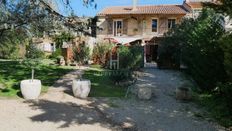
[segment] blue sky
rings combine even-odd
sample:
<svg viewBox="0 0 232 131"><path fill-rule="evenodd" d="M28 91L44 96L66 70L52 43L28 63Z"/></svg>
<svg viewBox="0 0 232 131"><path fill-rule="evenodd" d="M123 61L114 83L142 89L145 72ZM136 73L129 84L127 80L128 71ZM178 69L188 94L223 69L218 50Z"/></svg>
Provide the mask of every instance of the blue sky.
<svg viewBox="0 0 232 131"><path fill-rule="evenodd" d="M97 4L97 9L94 8L94 6L90 7L92 6L87 7L83 6L83 1L81 0L71 0L71 6L74 10L74 13L79 16L95 16L99 11L108 6L117 6L132 5L132 0L95 0L95 1ZM138 5L149 5L154 4L152 5L163 4L182 4L183 2L183 0L138 0ZM66 13L71 12L67 9L63 10L61 9L64 14L68 14Z"/></svg>

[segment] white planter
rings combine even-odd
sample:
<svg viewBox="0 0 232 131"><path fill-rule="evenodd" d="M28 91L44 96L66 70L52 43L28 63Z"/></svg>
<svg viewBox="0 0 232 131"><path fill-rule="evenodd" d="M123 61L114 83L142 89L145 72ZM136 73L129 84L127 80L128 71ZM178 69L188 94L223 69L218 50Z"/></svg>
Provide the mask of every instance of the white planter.
<svg viewBox="0 0 232 131"><path fill-rule="evenodd" d="M22 94L25 99L30 100L37 99L39 96L41 92L41 81L39 80L32 80L34 81L30 80L23 80L23 82L22 80L20 84L21 92Z"/></svg>
<svg viewBox="0 0 232 131"><path fill-rule="evenodd" d="M91 88L91 84L90 80L73 80L72 88L74 96L80 98L84 99L87 98L90 92Z"/></svg>

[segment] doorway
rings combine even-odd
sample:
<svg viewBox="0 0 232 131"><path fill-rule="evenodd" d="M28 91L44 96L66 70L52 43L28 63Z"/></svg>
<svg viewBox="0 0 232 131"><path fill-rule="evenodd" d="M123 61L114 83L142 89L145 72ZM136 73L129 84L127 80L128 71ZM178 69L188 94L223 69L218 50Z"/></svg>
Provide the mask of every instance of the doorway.
<svg viewBox="0 0 232 131"><path fill-rule="evenodd" d="M148 63L157 62L158 52L158 45L146 45L145 47L146 61Z"/></svg>

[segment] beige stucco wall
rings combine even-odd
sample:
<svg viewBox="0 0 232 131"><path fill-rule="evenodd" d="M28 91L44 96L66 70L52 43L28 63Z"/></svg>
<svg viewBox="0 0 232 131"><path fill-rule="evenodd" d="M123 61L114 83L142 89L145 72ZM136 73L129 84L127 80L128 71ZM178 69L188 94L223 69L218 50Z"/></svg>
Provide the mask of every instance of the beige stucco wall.
<svg viewBox="0 0 232 131"><path fill-rule="evenodd" d="M99 30L98 28L97 32L97 35L107 35L108 33L108 23L106 19L104 18L106 17L100 17L98 18L97 27L101 29Z"/></svg>
<svg viewBox="0 0 232 131"><path fill-rule="evenodd" d="M137 35L144 36L155 36L162 35L166 32L168 31L168 19L176 19L176 23L178 24L184 16L185 15L132 15L134 16L128 15L120 15L116 16L107 16L107 20L106 17L99 17L99 22L97 23L98 27L102 28L104 30L100 31L97 31L97 36L99 37L103 37L107 35L109 36L114 34L112 32L112 27L108 27L111 26L113 26L112 21L118 19L122 19L124 24L123 27L124 27L123 31L124 35L133 36ZM158 32L152 32L152 19L158 19ZM110 19L111 23L108 22Z"/></svg>

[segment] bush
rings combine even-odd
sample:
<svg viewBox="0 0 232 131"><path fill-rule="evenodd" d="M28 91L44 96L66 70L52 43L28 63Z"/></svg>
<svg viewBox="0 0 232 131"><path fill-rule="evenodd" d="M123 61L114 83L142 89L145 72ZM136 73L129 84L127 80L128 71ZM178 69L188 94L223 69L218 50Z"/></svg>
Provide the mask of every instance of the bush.
<svg viewBox="0 0 232 131"><path fill-rule="evenodd" d="M226 35L220 40L220 44L223 50L224 54L224 61L225 69L229 77L229 81L232 82L232 34L228 34Z"/></svg>
<svg viewBox="0 0 232 131"><path fill-rule="evenodd" d="M45 55L43 51L42 51L37 48L36 47L34 44L30 44L27 46L26 53L26 58L32 59L43 58L45 57Z"/></svg>
<svg viewBox="0 0 232 131"><path fill-rule="evenodd" d="M56 59L57 57L62 55L62 51L59 47L57 50L56 48L56 51L51 54L49 58Z"/></svg>
<svg viewBox="0 0 232 131"><path fill-rule="evenodd" d="M26 38L24 32L17 32L14 30L8 30L0 36L1 43L0 46L0 58L9 59L14 59L23 58L25 54L24 52L25 52L24 50L20 50L20 46L22 46L23 47L26 42L27 44ZM24 53L19 53L22 52Z"/></svg>
<svg viewBox="0 0 232 131"><path fill-rule="evenodd" d="M94 64L98 64L104 67L106 67L109 60L109 55L111 50L113 46L113 44L107 43L99 43L97 44L96 44L93 50L92 59L94 63Z"/></svg>
<svg viewBox="0 0 232 131"><path fill-rule="evenodd" d="M120 69L137 69L142 67L143 65L143 51L141 47L139 46L133 46L129 47L125 46L121 46L119 49L119 57L120 65L119 63Z"/></svg>
<svg viewBox="0 0 232 131"><path fill-rule="evenodd" d="M130 70L120 69L121 70L116 70L108 71L110 80L114 82L114 83L118 83L118 82L130 80L132 78L132 74Z"/></svg>
<svg viewBox="0 0 232 131"><path fill-rule="evenodd" d="M232 98L231 96L232 92L232 83L228 82L229 83L226 83L222 84L224 83L219 83L216 89L214 90L218 93L219 97L224 97L226 101L226 103L229 105L227 105L231 110L232 112L232 102L231 104Z"/></svg>
<svg viewBox="0 0 232 131"><path fill-rule="evenodd" d="M87 44L80 44L76 47L74 47L73 52L74 56L74 60L78 62L78 63L85 64L86 60L87 62L89 58L90 49L85 45Z"/></svg>
<svg viewBox="0 0 232 131"><path fill-rule="evenodd" d="M180 25L175 29L167 34L167 36L161 44L159 51L159 65L161 66L165 64L170 65L173 67L178 67L182 61L187 67L187 71L192 77L200 86L202 90L208 91L212 91L215 87L218 82L224 82L226 78L226 74L224 68L223 62L224 60L224 56L223 51L218 40L221 38L224 33L223 28L219 22L219 16L214 13L213 11L209 10L205 10L200 17L195 20L191 19L190 20L186 20Z"/></svg>
<svg viewBox="0 0 232 131"><path fill-rule="evenodd" d="M64 32L59 35L57 35L53 38L56 44L56 48L62 48L63 42L68 42L74 39L74 36L73 36L69 33Z"/></svg>

